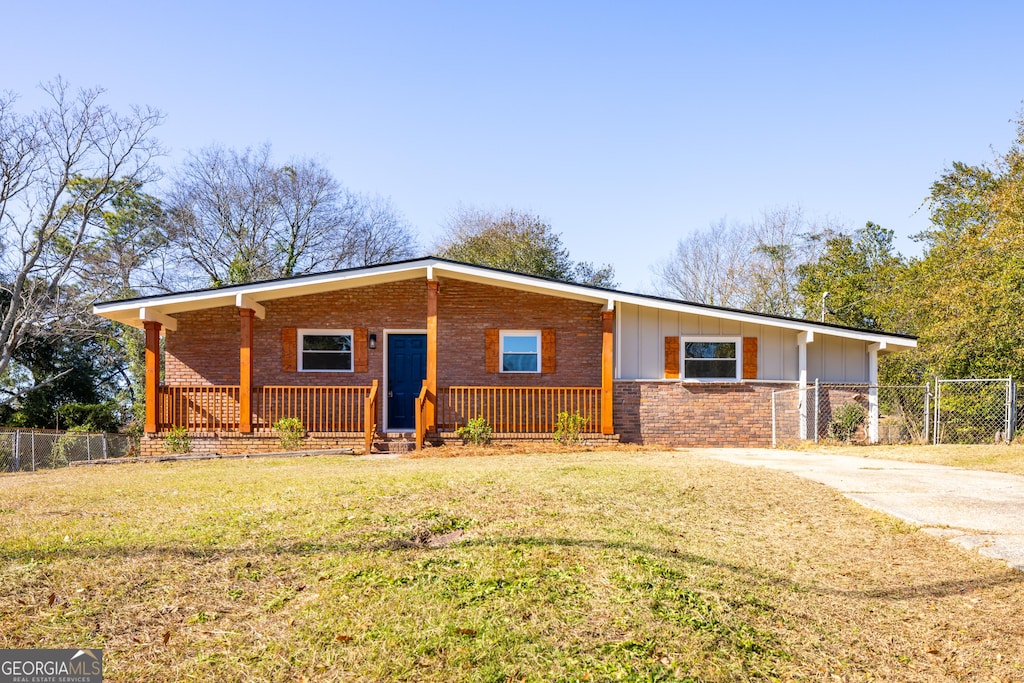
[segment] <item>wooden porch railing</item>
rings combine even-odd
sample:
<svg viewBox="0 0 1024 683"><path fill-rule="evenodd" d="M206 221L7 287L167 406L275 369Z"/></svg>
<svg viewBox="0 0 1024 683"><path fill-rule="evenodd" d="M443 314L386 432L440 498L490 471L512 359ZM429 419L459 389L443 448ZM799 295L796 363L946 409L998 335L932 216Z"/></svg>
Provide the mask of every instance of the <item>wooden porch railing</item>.
<svg viewBox="0 0 1024 683"><path fill-rule="evenodd" d="M364 438L365 454L370 454L374 439L377 433L378 397L378 380L373 380L368 397L366 401L364 423Z"/></svg>
<svg viewBox="0 0 1024 683"><path fill-rule="evenodd" d="M158 388L160 396L157 424L158 431L168 430L174 427L185 427L188 432L237 431L239 424L239 386L220 386L190 385L188 386L162 386Z"/></svg>
<svg viewBox="0 0 1024 683"><path fill-rule="evenodd" d="M419 394L415 400L415 446L416 450L422 449L425 438L427 427L426 409L428 402L428 386L426 381L424 381Z"/></svg>
<svg viewBox="0 0 1024 683"><path fill-rule="evenodd" d="M554 433L559 412L577 413L588 419L583 431L589 433L601 433L601 387L508 387L486 386L451 386L438 389L437 406L438 429L449 431L466 424L469 419L481 416L499 433Z"/></svg>
<svg viewBox="0 0 1024 683"><path fill-rule="evenodd" d="M367 399L372 390L371 386L264 386L254 388L254 428L270 430L276 421L284 417L298 417L308 432L318 433L341 432L364 432Z"/></svg>
<svg viewBox="0 0 1024 683"><path fill-rule="evenodd" d="M253 426L256 431L272 430L273 423L283 417L298 417L309 433L366 433L370 439L376 431L377 399L377 381L369 386L266 386L253 388ZM185 427L189 432L198 433L238 431L240 422L240 386L189 385L185 386L159 386L160 406L157 417L158 431L165 431L177 426Z"/></svg>

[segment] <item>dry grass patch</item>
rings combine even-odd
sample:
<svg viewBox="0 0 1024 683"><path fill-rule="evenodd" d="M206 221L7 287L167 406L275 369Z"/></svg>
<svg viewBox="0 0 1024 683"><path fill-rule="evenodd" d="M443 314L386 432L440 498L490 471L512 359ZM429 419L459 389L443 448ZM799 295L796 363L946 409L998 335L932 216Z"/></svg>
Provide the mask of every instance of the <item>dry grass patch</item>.
<svg viewBox="0 0 1024 683"><path fill-rule="evenodd" d="M104 647L107 681L252 680L580 681L585 680L1020 680L1024 639L1018 618L1024 609L1024 575L854 505L829 489L786 474L713 462L688 453L612 452L432 459L327 458L144 464L0 476L0 519L6 530L0 545L0 647Z"/></svg>
<svg viewBox="0 0 1024 683"><path fill-rule="evenodd" d="M952 466L970 469L994 471L1020 475L1024 475L1024 444L998 445L985 445L859 445L845 446L814 445L801 448L818 452L934 464Z"/></svg>

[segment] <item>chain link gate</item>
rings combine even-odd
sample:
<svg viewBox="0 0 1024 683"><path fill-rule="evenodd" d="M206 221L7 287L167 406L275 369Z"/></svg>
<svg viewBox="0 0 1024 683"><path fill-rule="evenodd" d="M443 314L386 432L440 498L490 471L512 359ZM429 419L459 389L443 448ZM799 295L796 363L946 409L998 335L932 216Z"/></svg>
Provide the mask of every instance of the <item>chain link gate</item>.
<svg viewBox="0 0 1024 683"><path fill-rule="evenodd" d="M996 379L966 379L954 380L936 379L932 440L933 444L957 444L1010 443L1013 439L1018 417L1016 409L1016 389L1012 378Z"/></svg>

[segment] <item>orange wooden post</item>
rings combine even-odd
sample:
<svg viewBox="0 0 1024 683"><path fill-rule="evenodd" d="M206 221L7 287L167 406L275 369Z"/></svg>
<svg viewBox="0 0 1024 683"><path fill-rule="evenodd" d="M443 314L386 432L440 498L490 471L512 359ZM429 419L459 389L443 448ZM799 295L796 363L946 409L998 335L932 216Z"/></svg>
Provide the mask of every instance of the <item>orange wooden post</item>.
<svg viewBox="0 0 1024 683"><path fill-rule="evenodd" d="M439 282L435 280L427 280L427 333L426 337L427 347L426 370L427 403L425 411L425 432L436 431L437 373L437 319Z"/></svg>
<svg viewBox="0 0 1024 683"><path fill-rule="evenodd" d="M239 402L239 433L252 433L252 400L254 319L255 313L252 309L240 308L240 379Z"/></svg>
<svg viewBox="0 0 1024 683"><path fill-rule="evenodd" d="M145 337L145 363L146 367L145 380L145 417L144 432L149 433L156 433L158 429L158 417L160 413L159 396L159 388L161 371L160 348L160 339L161 323L153 321L144 321Z"/></svg>
<svg viewBox="0 0 1024 683"><path fill-rule="evenodd" d="M614 339L614 310L602 311L602 356L601 419L602 433L608 435L614 434L613 413L613 382L614 366L613 361Z"/></svg>

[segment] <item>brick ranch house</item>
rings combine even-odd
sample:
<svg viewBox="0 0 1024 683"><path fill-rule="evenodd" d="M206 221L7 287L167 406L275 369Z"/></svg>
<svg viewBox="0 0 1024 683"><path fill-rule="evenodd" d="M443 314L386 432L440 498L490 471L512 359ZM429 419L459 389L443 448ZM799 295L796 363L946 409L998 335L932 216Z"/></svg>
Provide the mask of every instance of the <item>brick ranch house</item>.
<svg viewBox="0 0 1024 683"><path fill-rule="evenodd" d="M176 426L189 430L195 451L229 453L280 450L271 425L281 417L299 417L313 446L359 445L369 450L376 439L400 432L420 442L444 440L469 419L482 415L501 436L550 439L559 411L578 412L587 419L588 438L682 446L768 445L771 440L771 391L822 382L877 383L877 356L917 346L913 338L560 282L431 257L388 264L211 289L101 303L93 311L100 316L146 330L146 415L142 454L163 453L162 435ZM877 401L869 405L869 434L877 434Z"/></svg>

